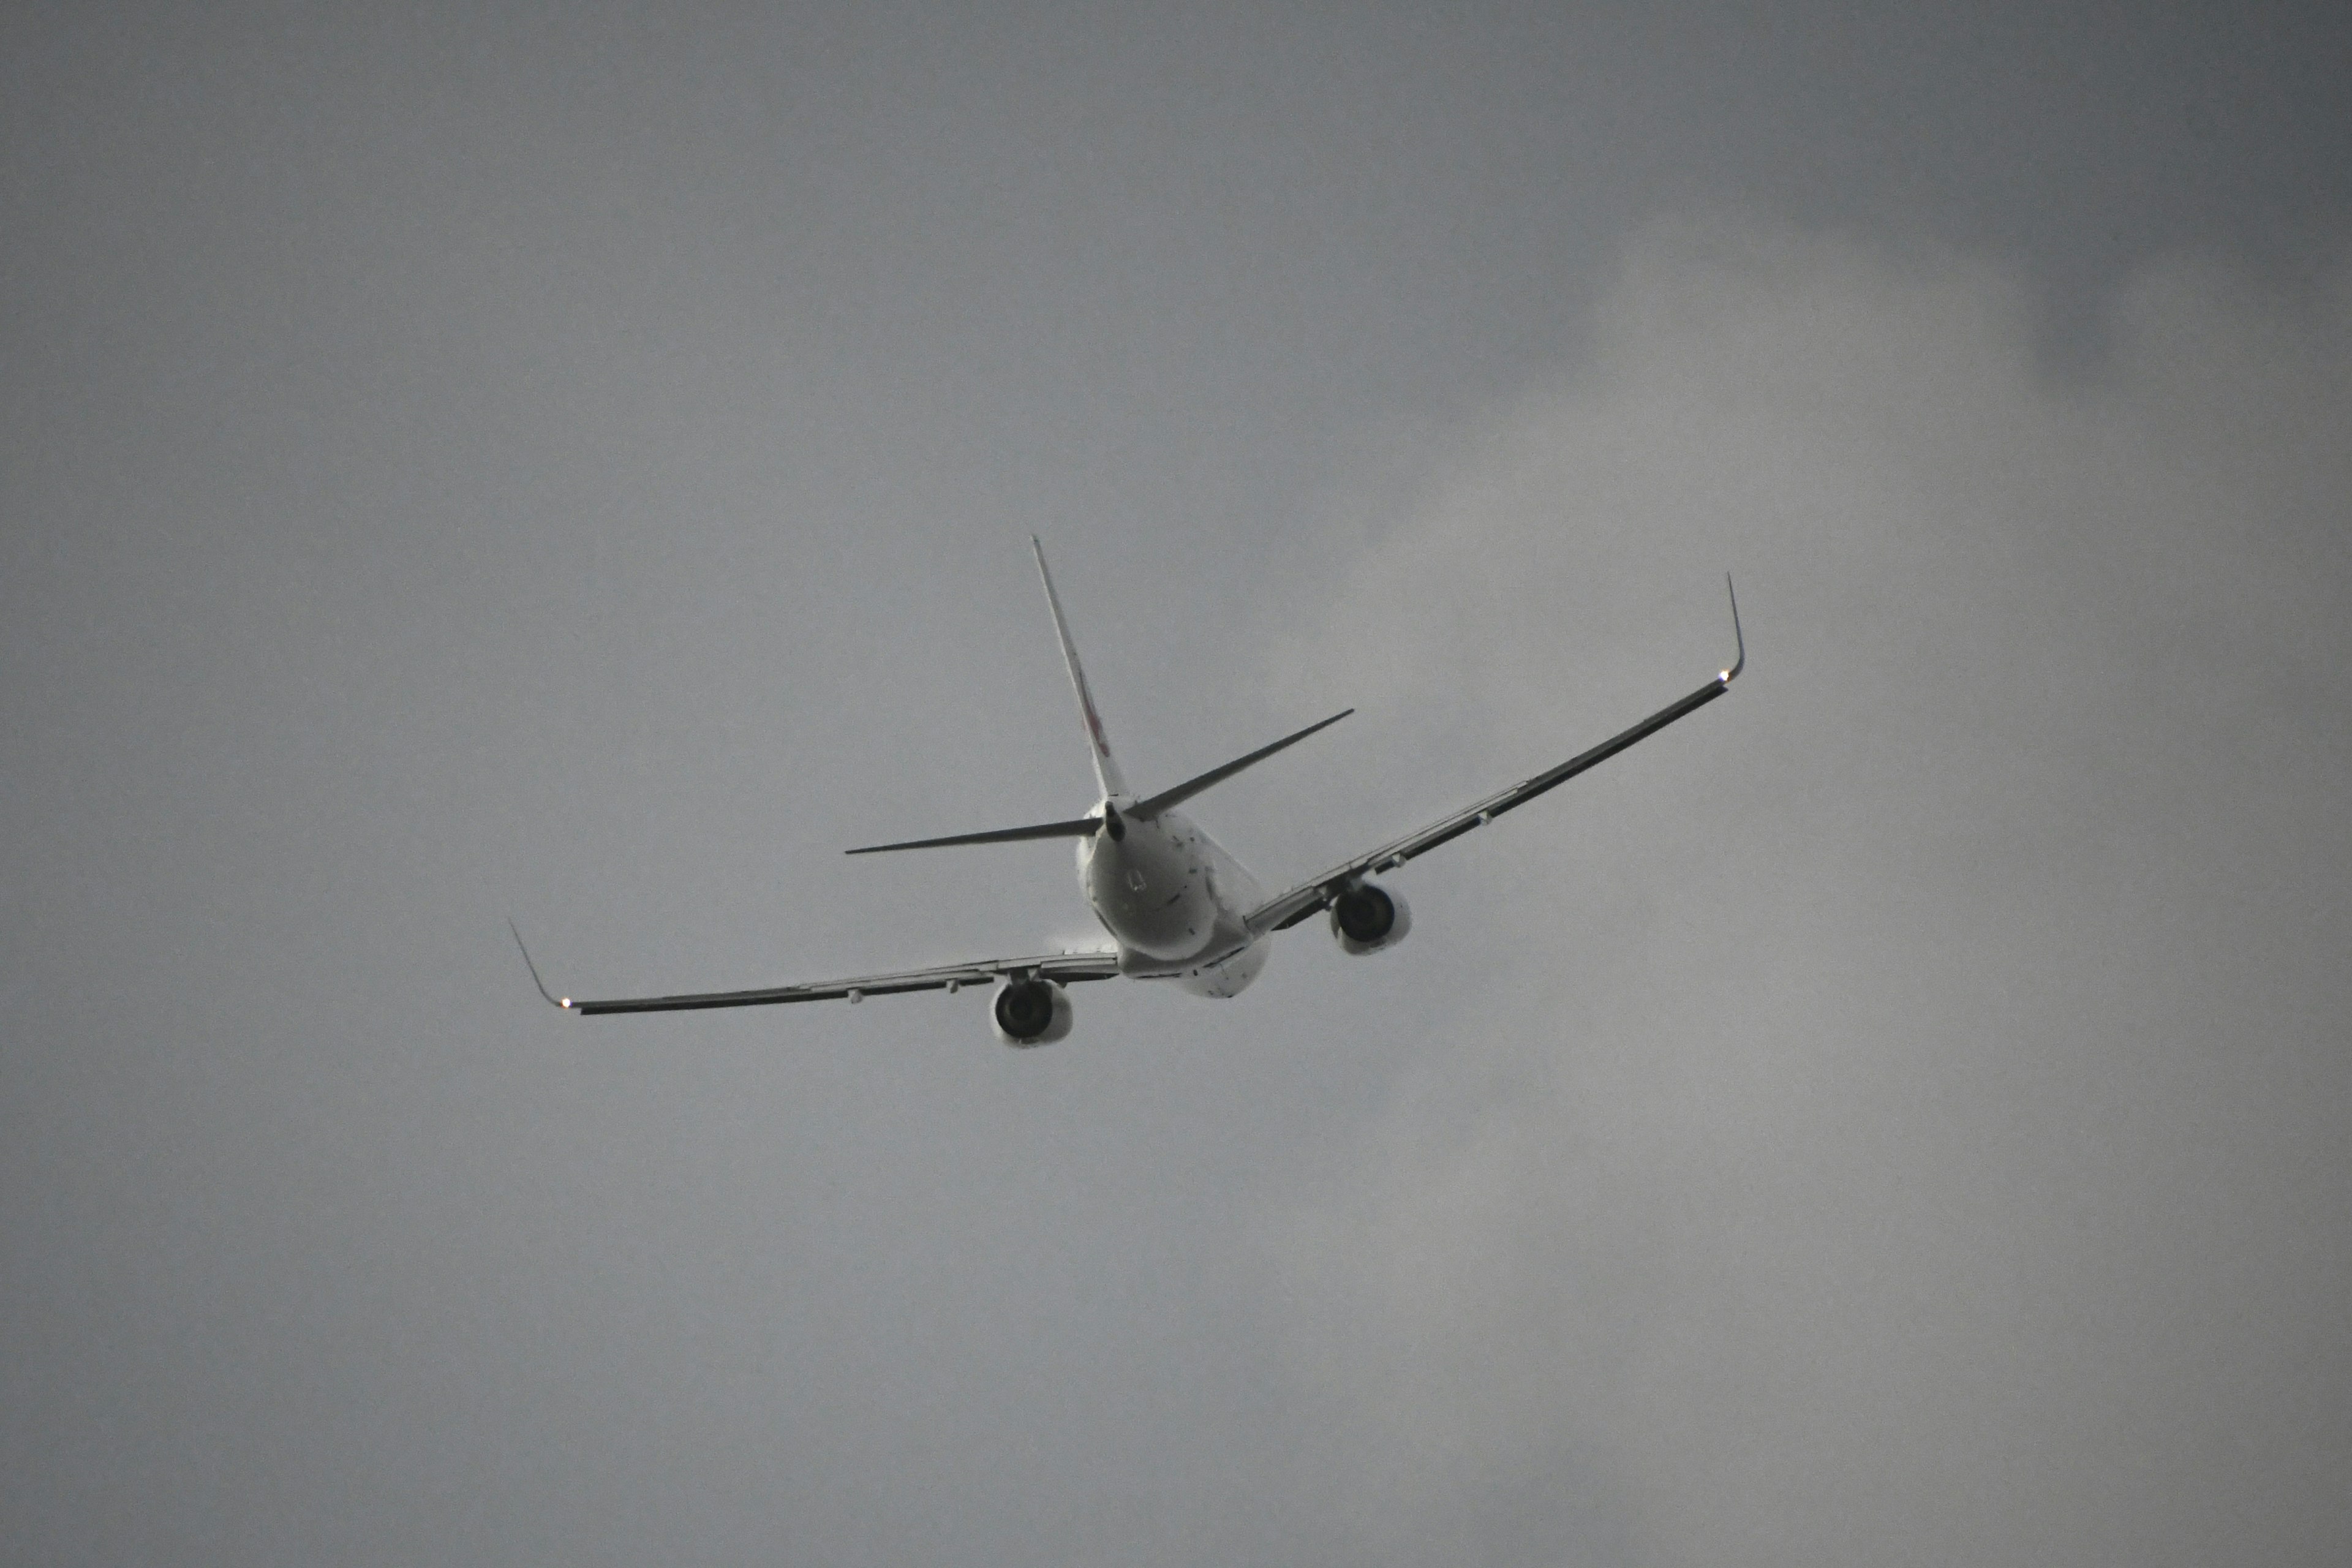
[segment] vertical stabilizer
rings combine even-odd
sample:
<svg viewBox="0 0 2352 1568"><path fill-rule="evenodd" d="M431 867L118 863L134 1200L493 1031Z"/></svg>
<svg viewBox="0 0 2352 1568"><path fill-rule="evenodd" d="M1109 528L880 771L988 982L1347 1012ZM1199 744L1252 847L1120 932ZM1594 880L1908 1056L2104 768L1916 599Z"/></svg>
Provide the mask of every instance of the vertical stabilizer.
<svg viewBox="0 0 2352 1568"><path fill-rule="evenodd" d="M1126 785L1113 757L1075 647L1038 539L1034 534L1032 543L1087 734L1098 784L1105 797L1126 795Z"/></svg>

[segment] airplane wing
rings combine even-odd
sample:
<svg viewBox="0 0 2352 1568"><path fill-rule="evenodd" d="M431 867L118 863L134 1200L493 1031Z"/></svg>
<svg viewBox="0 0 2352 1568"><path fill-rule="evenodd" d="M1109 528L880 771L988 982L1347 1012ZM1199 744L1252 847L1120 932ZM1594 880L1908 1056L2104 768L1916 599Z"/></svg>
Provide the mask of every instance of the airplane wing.
<svg viewBox="0 0 2352 1568"><path fill-rule="evenodd" d="M1371 873L1390 870L1492 820L1606 760L1724 694L1744 668L1744 637L1740 634L1735 594L1731 601L1738 652L1734 664L1698 689L1591 749L1370 852L1346 861L1260 905L1245 917L1253 932L1266 932L1294 926L1327 907L1347 886Z"/></svg>
<svg viewBox="0 0 2352 1568"><path fill-rule="evenodd" d="M583 1016L764 1005L819 1000L861 1000L866 995L929 990L954 991L967 984L984 984L1006 976L1040 977L1066 984L1112 978L1118 973L1117 953L1108 951L1067 952L908 970L844 980L792 984L754 990L592 1000L561 997L548 990L524 946L523 955L542 996L551 1004Z"/></svg>

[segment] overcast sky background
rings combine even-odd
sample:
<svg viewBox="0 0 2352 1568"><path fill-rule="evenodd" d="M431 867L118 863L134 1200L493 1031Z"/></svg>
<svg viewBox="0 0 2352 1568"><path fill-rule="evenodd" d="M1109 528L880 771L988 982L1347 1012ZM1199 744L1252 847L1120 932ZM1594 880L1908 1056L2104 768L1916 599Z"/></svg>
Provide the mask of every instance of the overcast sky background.
<svg viewBox="0 0 2352 1568"><path fill-rule="evenodd" d="M403 6L11 7L0 20L0 1537L28 1563L2320 1563L2352 1556L2352 831L2345 610L2352 601L2352 16L2337 6L1675 7ZM1091 784L1024 536L1044 535L1126 772L1150 789L1351 703L1351 721L1194 804L1201 823L1277 886L1583 747L1696 686L1731 655L1719 574L1738 574L1752 662L1731 698L1407 873L1412 939L1366 962L1299 927L1241 1001L1087 986L1066 1044L1004 1051L972 995L681 1017L569 1019L533 995L502 923L520 919L553 983L585 993L747 985L1096 940L1058 845L844 861L845 845L1067 816Z"/></svg>

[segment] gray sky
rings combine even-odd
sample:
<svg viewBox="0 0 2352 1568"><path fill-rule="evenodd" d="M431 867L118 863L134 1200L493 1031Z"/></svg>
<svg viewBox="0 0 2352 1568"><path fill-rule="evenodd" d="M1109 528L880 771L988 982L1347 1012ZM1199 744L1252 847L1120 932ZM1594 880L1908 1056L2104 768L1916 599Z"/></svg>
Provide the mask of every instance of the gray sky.
<svg viewBox="0 0 2352 1568"><path fill-rule="evenodd" d="M2352 21L2326 7L1848 7L1307 9L1043 7L66 8L0 18L0 1528L25 1561L219 1563L2318 1563L2352 1552L2352 710L2336 673L2352 579ZM1005 1052L971 996L677 1018L569 1020L533 996L501 925L516 914L561 984L601 991L757 984L1088 938L1065 850L1036 845L845 862L844 845L1067 815L1091 782L1024 537L1044 534L1126 771L1148 789L1350 703L1355 719L1195 804L1202 824L1276 884L1569 753L1690 689L1729 657L1718 573L1738 573L1753 661L1731 699L1408 873L1413 938L1367 962L1301 927L1239 1002L1090 986L1064 1046Z"/></svg>

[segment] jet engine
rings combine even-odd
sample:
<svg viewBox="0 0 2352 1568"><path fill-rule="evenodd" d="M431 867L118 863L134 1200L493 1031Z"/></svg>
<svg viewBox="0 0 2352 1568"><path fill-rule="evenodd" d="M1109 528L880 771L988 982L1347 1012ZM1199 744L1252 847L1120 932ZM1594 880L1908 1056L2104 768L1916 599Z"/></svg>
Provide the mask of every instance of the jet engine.
<svg viewBox="0 0 2352 1568"><path fill-rule="evenodd" d="M1343 950L1353 956L1381 952L1400 942L1412 927L1409 906L1402 896L1370 883L1360 883L1340 893L1328 906L1332 933Z"/></svg>
<svg viewBox="0 0 2352 1568"><path fill-rule="evenodd" d="M1025 1048L1058 1041L1069 1036L1073 1026L1073 1008L1066 988L1059 983L1035 977L1006 979L1000 984L992 1005L992 1018L996 1036L1008 1046Z"/></svg>

